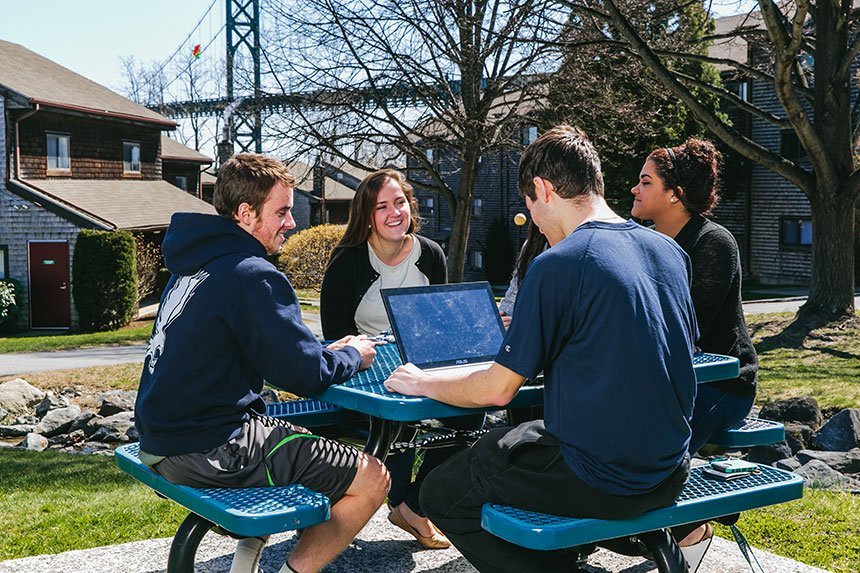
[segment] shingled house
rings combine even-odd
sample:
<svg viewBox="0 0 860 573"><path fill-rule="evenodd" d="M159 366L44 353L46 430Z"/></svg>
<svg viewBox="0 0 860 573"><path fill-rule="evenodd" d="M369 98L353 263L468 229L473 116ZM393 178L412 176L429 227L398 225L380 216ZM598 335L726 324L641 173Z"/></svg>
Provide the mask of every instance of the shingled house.
<svg viewBox="0 0 860 573"><path fill-rule="evenodd" d="M69 328L77 325L70 271L76 238L80 229L127 230L149 240L166 228L174 211L215 212L211 206L163 179L161 131L175 129L174 121L151 111L19 45L0 40L0 149L4 155L0 165L0 278L14 278L22 287L25 328Z"/></svg>

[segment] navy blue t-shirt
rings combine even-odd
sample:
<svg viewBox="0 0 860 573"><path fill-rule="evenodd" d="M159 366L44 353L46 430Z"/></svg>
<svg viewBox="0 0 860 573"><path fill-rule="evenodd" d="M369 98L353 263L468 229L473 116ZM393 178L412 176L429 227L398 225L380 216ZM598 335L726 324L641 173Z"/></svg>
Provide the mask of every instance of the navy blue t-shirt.
<svg viewBox="0 0 860 573"><path fill-rule="evenodd" d="M543 372L545 385L544 407L546 427L560 442L563 456L575 475L593 487L615 495L639 494L652 490L674 471L686 453L690 435L689 423L696 391L692 360L697 329L690 293L690 264L688 256L669 238L632 222L610 223L592 221L584 224L552 248L537 257L530 266L517 296L512 323L495 361L529 379Z"/></svg>

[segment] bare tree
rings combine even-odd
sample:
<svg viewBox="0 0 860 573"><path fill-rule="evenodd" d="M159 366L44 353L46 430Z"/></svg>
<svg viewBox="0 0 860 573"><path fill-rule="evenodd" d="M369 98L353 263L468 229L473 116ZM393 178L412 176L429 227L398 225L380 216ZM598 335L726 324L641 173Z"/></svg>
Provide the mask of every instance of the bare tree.
<svg viewBox="0 0 860 573"><path fill-rule="evenodd" d="M588 22L601 32L604 41L635 54L669 92L681 100L700 123L737 153L779 175L799 188L810 201L815 237L812 247L812 276L809 300L799 311L799 318L815 319L811 323L854 316L854 212L860 186L860 173L856 154L857 136L856 110L852 109L851 88L857 78L855 61L860 50L856 12L850 0L840 2L801 0L778 3L768 0L758 0L758 10L743 18L734 30L704 39L721 41L740 40L751 46L752 61L744 49L738 58L711 58L694 49L663 48L648 38L643 27L648 21L641 16L653 4L643 1L601 0L595 1L559 0L559 5L568 8L582 22ZM757 118L784 129L792 129L808 155L810 167L772 151L733 128L731 124L697 98L693 88L708 90ZM717 85L689 77L676 63L687 60L704 61L732 69L739 74L771 86L782 108L776 111L747 102ZM688 4L682 0L677 7Z"/></svg>
<svg viewBox="0 0 860 573"><path fill-rule="evenodd" d="M539 74L558 64L549 57L555 50L552 38L559 28L538 26L546 10L555 10L551 2L540 0L306 0L300 3L269 3L266 8L269 20L268 45L280 47L264 51L264 59L285 94L303 94L288 98L292 110L281 130L295 154L313 154L317 149L368 170L387 163L418 165L424 175L416 180L444 197L454 216L449 248L449 270L452 281L462 281L471 215L471 201L480 156L495 147L511 144L510 135L535 98L535 85L546 77ZM454 154L455 162L438 162L440 150ZM543 39L543 42L525 42L517 38ZM453 163L456 174L446 171Z"/></svg>

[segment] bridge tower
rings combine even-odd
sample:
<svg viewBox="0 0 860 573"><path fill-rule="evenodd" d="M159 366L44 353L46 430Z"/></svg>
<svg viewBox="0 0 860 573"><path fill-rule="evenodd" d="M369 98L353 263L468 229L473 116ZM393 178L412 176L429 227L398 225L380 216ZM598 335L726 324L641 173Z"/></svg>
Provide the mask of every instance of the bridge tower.
<svg viewBox="0 0 860 573"><path fill-rule="evenodd" d="M262 121L260 104L261 88L260 53L260 11L259 0L227 0L226 5L226 35L227 51L226 72L228 105L225 114L222 140L219 144L219 164L232 155L236 145L239 152L262 152ZM247 86L247 81L242 87L252 89L252 94L236 95L236 75L239 70L247 70L252 65L251 86Z"/></svg>

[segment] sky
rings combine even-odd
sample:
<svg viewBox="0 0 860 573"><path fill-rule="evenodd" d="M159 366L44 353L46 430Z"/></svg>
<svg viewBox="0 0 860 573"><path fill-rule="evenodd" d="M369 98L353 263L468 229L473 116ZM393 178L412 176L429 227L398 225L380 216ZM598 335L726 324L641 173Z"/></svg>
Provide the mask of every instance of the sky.
<svg viewBox="0 0 860 573"><path fill-rule="evenodd" d="M182 45L214 0L145 0L138 2L123 0L24 0L12 2L3 2L0 20L0 39L20 44L27 48L103 85L116 90L123 85L121 58L132 56L139 62L163 61ZM215 6L187 43L205 45L224 23L224 0L215 0ZM217 42L225 42L223 33Z"/></svg>
<svg viewBox="0 0 860 573"><path fill-rule="evenodd" d="M0 39L17 43L101 84L116 90L125 83L120 58L133 56L138 63L162 62L181 46L214 1L215 6L182 49L189 52L194 44L205 45L224 23L225 0L144 0L140 2L125 0L19 0L3 2L0 23ZM714 0L715 7L721 13L736 13L738 7L749 0ZM224 34L212 45L223 55Z"/></svg>

